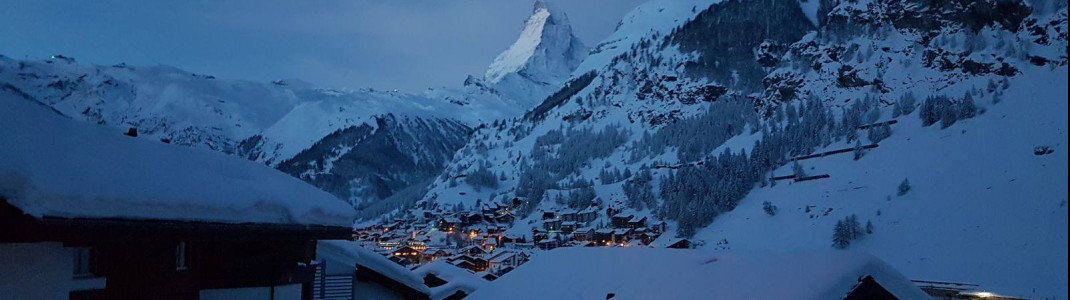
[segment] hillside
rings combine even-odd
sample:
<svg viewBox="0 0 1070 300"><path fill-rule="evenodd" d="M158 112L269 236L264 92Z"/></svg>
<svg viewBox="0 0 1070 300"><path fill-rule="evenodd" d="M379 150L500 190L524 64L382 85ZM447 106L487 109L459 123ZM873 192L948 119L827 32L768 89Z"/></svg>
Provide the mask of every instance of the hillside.
<svg viewBox="0 0 1070 300"><path fill-rule="evenodd" d="M1051 185L1066 176L1065 145L1066 4L1061 2L969 1L930 2L905 0L800 2L784 1L729 1L703 4L690 1L654 1L638 8L626 18L618 33L597 47L564 87L528 113L478 130L426 192L424 209L466 207L521 198L520 220L510 224L512 234L524 234L543 223L537 212L592 206L625 208L669 223L678 237L690 237L709 248L789 250L832 247L833 225L853 212L862 225L872 219L876 232L843 246L866 249L917 279L972 281L1024 295L1065 297L1065 268L1024 261L1025 257L1066 257L1065 194ZM897 202L895 188L906 177L917 188ZM798 211L797 198L811 199L813 219ZM991 258L1012 247L1023 260ZM781 212L771 219L760 209L767 200ZM947 247L919 246L922 239L941 244L961 242ZM986 248L1004 240L1015 246ZM819 156L795 164L792 157ZM765 236L784 237L783 241L769 242ZM873 214L887 205L880 219Z"/></svg>

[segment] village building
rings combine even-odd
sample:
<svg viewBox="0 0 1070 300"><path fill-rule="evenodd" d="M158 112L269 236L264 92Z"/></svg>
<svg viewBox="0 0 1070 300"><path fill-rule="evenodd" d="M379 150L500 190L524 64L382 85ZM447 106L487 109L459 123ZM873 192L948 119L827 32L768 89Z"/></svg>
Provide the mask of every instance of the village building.
<svg viewBox="0 0 1070 300"><path fill-rule="evenodd" d="M0 140L7 141L0 149L0 237L0 283L3 299L268 299L266 295L274 294L276 299L306 299L311 296L317 240L351 239L354 214L349 204L294 178L260 164L225 155L162 143L156 140L125 136L111 128L81 123L31 101L4 99L0 103Z"/></svg>

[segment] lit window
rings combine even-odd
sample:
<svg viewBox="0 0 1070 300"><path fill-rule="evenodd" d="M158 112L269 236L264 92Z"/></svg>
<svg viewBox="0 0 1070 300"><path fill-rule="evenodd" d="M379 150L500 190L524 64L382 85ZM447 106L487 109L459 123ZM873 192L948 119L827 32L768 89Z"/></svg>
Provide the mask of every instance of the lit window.
<svg viewBox="0 0 1070 300"><path fill-rule="evenodd" d="M176 248L176 270L187 270L189 267L190 259L189 261L190 249L189 243L185 242L179 242Z"/></svg>

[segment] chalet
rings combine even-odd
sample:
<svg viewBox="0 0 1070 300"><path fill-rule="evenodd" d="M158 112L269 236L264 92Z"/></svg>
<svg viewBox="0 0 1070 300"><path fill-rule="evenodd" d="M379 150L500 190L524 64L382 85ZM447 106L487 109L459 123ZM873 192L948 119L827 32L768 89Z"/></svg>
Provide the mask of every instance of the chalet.
<svg viewBox="0 0 1070 300"><path fill-rule="evenodd" d="M498 239L496 238L490 237L486 239L485 239L483 243L482 242L482 247L485 251L489 252L493 252L498 246Z"/></svg>
<svg viewBox="0 0 1070 300"><path fill-rule="evenodd" d="M633 229L645 228L646 227L647 217L637 218L639 217L632 217L627 223L627 227Z"/></svg>
<svg viewBox="0 0 1070 300"><path fill-rule="evenodd" d="M659 237L659 235L654 233L649 232L645 232L638 235L638 239L641 245L648 245Z"/></svg>
<svg viewBox="0 0 1070 300"><path fill-rule="evenodd" d="M487 253L483 248L476 246L467 246L469 247L462 248L458 253L471 256L480 256Z"/></svg>
<svg viewBox="0 0 1070 300"><path fill-rule="evenodd" d="M551 219L549 220L544 220L543 223L543 228L547 231L559 231L561 230L562 222L560 219Z"/></svg>
<svg viewBox="0 0 1070 300"><path fill-rule="evenodd" d="M667 244L666 248L679 249L690 249L692 245L691 241L685 238L681 238L679 239L671 242Z"/></svg>
<svg viewBox="0 0 1070 300"><path fill-rule="evenodd" d="M489 268L493 270L499 270L508 267L516 267L527 262L529 260L529 256L523 252L513 251L503 251L489 258Z"/></svg>
<svg viewBox="0 0 1070 300"><path fill-rule="evenodd" d="M622 228L614 230L612 238L612 242L616 244L626 244L631 240L631 236L632 230L627 228Z"/></svg>
<svg viewBox="0 0 1070 300"><path fill-rule="evenodd" d="M546 239L540 241L536 243L536 246L541 250L551 250L557 248L561 246L561 242L559 240L555 239Z"/></svg>
<svg viewBox="0 0 1070 300"><path fill-rule="evenodd" d="M565 222L561 222L561 224L560 231L561 231L566 234L571 234L578 226L577 222L573 221L563 221Z"/></svg>
<svg viewBox="0 0 1070 300"><path fill-rule="evenodd" d="M615 230L611 229L600 229L595 231L594 232L593 238L591 241L598 243L598 244L607 245L611 244L615 239L616 241L615 234Z"/></svg>
<svg viewBox="0 0 1070 300"><path fill-rule="evenodd" d="M108 128L76 122L32 101L0 95L0 175L0 283L3 299L267 299L273 293L276 299L310 299L318 240L351 239L354 214L346 203L303 182L259 164L221 154L124 136Z"/></svg>
<svg viewBox="0 0 1070 300"><path fill-rule="evenodd" d="M422 261L431 262L435 261L441 258L448 257L450 256L449 252L442 249L434 248L430 248L425 250L424 249Z"/></svg>
<svg viewBox="0 0 1070 300"><path fill-rule="evenodd" d="M443 217L438 220L436 226L440 231L449 232L453 232L460 229L462 225L462 221L455 217Z"/></svg>
<svg viewBox="0 0 1070 300"><path fill-rule="evenodd" d="M633 215L627 214L619 214L611 217L611 226L615 228L629 228L629 223L633 217Z"/></svg>
<svg viewBox="0 0 1070 300"><path fill-rule="evenodd" d="M472 293L469 299L508 299L520 295L527 299L558 299L566 295L584 295L586 299L766 299L821 300L832 299L931 299L924 292L889 265L869 255L845 251L793 254L767 254L713 253L701 251L648 248L631 249L570 247L547 252L532 261ZM568 276L552 276L563 267L568 266ZM636 284L657 282L654 289L651 284Z"/></svg>
<svg viewBox="0 0 1070 300"><path fill-rule="evenodd" d="M562 211L559 216L559 217L562 221L569 222L574 222L578 220L578 214L575 210L569 209Z"/></svg>
<svg viewBox="0 0 1070 300"><path fill-rule="evenodd" d="M588 241L593 239L594 235L594 230L588 227L576 228L572 233L572 239L576 241Z"/></svg>
<svg viewBox="0 0 1070 300"><path fill-rule="evenodd" d="M408 259L411 263L421 263L423 255L422 256L422 251L416 249L410 246L403 246L405 247L400 247L390 252L391 256Z"/></svg>
<svg viewBox="0 0 1070 300"><path fill-rule="evenodd" d="M577 213L577 222L588 223L592 222L598 218L598 209L596 206L592 206Z"/></svg>
<svg viewBox="0 0 1070 300"><path fill-rule="evenodd" d="M459 255L450 259L451 263L456 266L462 268L469 270L476 273L485 271L488 267L489 263L487 260L480 257L475 257L467 255Z"/></svg>

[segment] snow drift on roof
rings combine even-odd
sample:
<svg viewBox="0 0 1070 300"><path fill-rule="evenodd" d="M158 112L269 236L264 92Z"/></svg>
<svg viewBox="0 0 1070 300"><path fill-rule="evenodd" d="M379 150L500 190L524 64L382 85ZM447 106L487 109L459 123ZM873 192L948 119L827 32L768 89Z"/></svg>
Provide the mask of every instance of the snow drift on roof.
<svg viewBox="0 0 1070 300"><path fill-rule="evenodd" d="M423 284L423 280L415 273L391 261L385 257L370 250L362 248L357 243L350 241L331 240L327 241L319 241L317 248L317 255L324 259L329 259L346 263L354 266L359 265L367 268L401 283L408 287L425 294L430 294L430 289Z"/></svg>
<svg viewBox="0 0 1070 300"><path fill-rule="evenodd" d="M861 277L868 275L900 299L930 299L923 292L895 270L881 261L869 255L844 251L791 254L748 254L733 252L712 252L693 250L637 248L560 248L548 252L475 292L468 299L604 299L610 293L616 294L613 299L788 299L807 300L841 299L851 291Z"/></svg>
<svg viewBox="0 0 1070 300"><path fill-rule="evenodd" d="M350 226L355 213L348 204L299 180L262 165L212 151L165 144L155 140L123 136L120 129L86 124L69 119L42 105L9 92L0 92L0 179L0 197L24 212L35 217L102 218L239 223Z"/></svg>
<svg viewBox="0 0 1070 300"><path fill-rule="evenodd" d="M421 278L429 274L433 274L439 278L445 280L448 284L432 288L431 299L442 299L451 296L459 290L469 294L480 288L489 282L468 270L449 264L443 258L419 267L413 271Z"/></svg>

